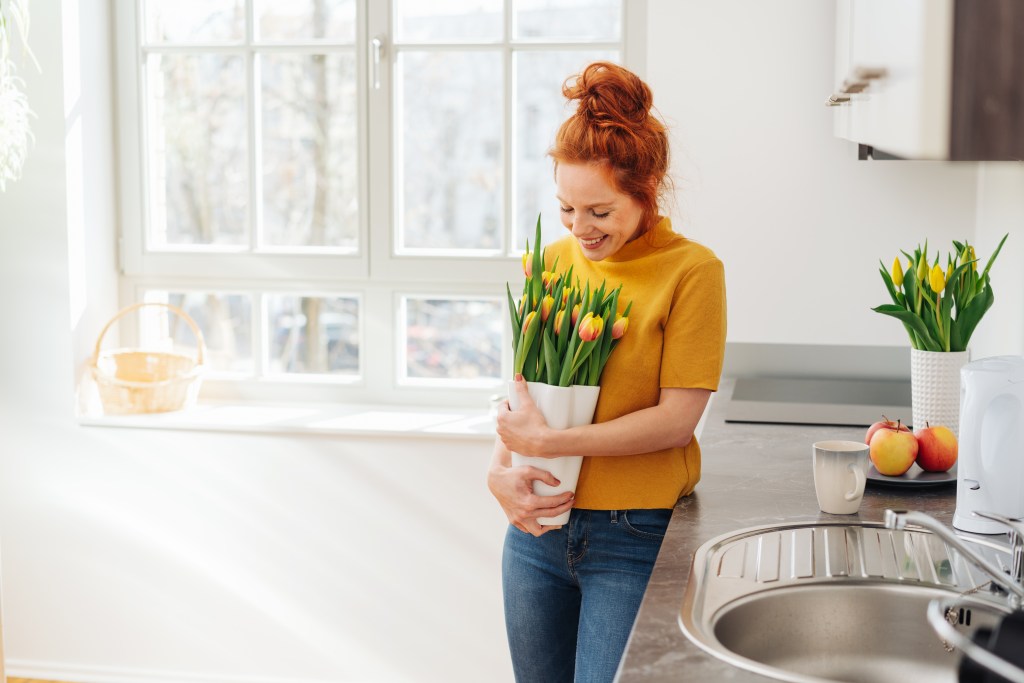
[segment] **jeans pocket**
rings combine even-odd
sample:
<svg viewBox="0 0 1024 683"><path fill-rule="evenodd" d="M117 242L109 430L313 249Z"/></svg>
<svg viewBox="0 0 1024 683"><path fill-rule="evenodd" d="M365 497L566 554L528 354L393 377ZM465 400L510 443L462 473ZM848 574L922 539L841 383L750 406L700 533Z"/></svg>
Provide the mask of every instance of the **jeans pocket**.
<svg viewBox="0 0 1024 683"><path fill-rule="evenodd" d="M660 542L663 540L672 514L672 510L654 509L624 510L620 516L620 521L623 526L630 534L639 538Z"/></svg>

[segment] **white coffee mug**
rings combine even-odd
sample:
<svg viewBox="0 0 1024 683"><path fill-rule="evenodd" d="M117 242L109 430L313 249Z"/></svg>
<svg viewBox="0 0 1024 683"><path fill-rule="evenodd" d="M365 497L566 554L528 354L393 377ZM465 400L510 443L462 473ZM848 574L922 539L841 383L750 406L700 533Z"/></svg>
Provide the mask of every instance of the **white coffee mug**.
<svg viewBox="0 0 1024 683"><path fill-rule="evenodd" d="M822 511L831 514L852 514L857 512L864 494L868 461L869 446L861 442L833 440L813 443L813 470L815 489L819 506Z"/></svg>

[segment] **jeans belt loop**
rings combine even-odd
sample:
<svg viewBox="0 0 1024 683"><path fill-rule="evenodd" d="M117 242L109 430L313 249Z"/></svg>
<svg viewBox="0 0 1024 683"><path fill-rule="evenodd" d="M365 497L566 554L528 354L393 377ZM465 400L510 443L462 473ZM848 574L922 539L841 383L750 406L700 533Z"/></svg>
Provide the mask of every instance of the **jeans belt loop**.
<svg viewBox="0 0 1024 683"><path fill-rule="evenodd" d="M611 524L617 524L618 520L618 511L616 510L611 510L610 512L610 516Z"/></svg>

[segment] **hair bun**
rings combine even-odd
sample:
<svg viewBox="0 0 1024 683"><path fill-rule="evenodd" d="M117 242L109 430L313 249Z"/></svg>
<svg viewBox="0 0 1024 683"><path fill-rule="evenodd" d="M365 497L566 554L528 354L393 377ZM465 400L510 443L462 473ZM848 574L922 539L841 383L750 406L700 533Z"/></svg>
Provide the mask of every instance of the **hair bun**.
<svg viewBox="0 0 1024 683"><path fill-rule="evenodd" d="M578 100L577 116L583 116L600 125L626 125L631 127L643 125L646 121L653 103L653 96L649 87L633 73L615 64L607 62L596 62L589 65L571 82L567 80L563 86L563 94L568 100Z"/></svg>

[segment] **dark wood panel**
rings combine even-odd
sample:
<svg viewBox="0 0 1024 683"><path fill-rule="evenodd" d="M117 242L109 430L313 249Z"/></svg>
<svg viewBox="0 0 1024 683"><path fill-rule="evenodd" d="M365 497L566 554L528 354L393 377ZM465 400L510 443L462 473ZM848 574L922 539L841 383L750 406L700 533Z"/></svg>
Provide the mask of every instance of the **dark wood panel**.
<svg viewBox="0 0 1024 683"><path fill-rule="evenodd" d="M957 160L1024 160L1024 0L955 0L955 16L950 157Z"/></svg>

